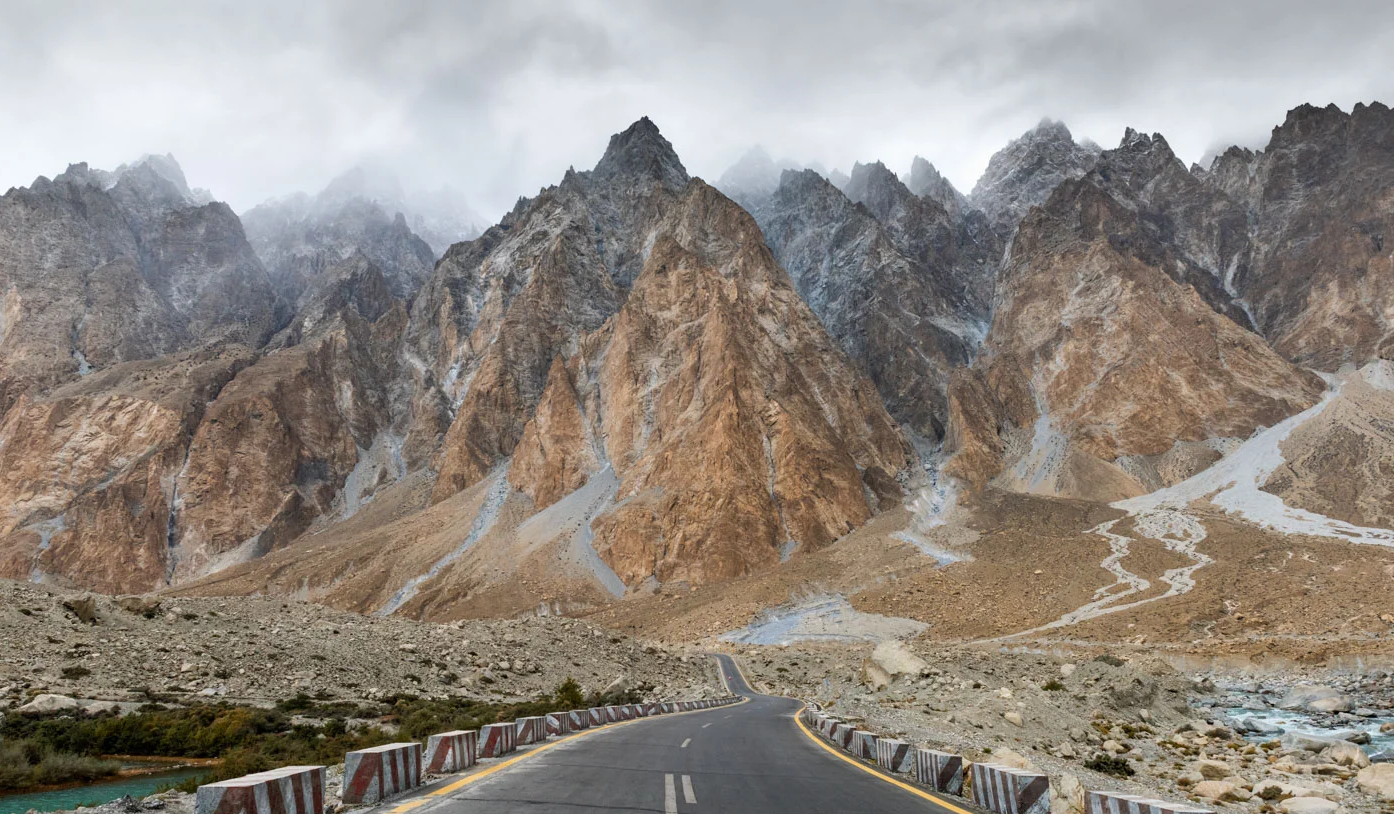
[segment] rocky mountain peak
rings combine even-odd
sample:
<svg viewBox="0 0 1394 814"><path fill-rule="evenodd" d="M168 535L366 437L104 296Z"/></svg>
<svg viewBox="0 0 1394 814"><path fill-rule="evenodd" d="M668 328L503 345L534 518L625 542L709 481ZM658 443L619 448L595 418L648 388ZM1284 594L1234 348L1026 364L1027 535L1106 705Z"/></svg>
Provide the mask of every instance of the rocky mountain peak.
<svg viewBox="0 0 1394 814"><path fill-rule="evenodd" d="M1081 177L1093 166L1100 152L1098 146L1088 142L1076 143L1068 128L1061 122L1045 119L1034 128L1011 142L991 158L987 168L969 196L969 200L986 214L1001 235L1010 234L1029 209L1044 202L1054 188L1064 180Z"/></svg>
<svg viewBox="0 0 1394 814"><path fill-rule="evenodd" d="M619 134L613 135L603 156L595 167L594 176L598 179L638 178L656 181L670 189L677 190L686 185L690 177L673 147L646 115Z"/></svg>
<svg viewBox="0 0 1394 814"><path fill-rule="evenodd" d="M967 200L953 185L950 181L941 175L931 162L919 155L913 159L907 187L913 194L936 201L952 214L957 215L967 206Z"/></svg>
<svg viewBox="0 0 1394 814"><path fill-rule="evenodd" d="M757 205L775 192L781 182L781 169L762 146L756 145L749 150L720 176L715 186L722 192L748 208L753 205Z"/></svg>
<svg viewBox="0 0 1394 814"><path fill-rule="evenodd" d="M897 176L880 161L867 164L855 163L849 182L843 190L851 200L866 206L882 221L888 220L896 209L905 207L916 196L900 180Z"/></svg>

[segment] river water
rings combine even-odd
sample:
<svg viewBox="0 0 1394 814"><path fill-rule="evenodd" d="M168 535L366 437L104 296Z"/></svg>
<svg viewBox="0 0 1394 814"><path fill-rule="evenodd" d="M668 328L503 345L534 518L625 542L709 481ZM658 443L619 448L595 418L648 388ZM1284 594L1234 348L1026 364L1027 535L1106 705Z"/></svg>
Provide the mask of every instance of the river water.
<svg viewBox="0 0 1394 814"><path fill-rule="evenodd" d="M153 794L162 787L209 774L209 768L185 768L123 778L56 790L31 793L0 795L0 814L24 814L31 809L43 812L66 810L85 804L97 804L109 802L129 795L137 799Z"/></svg>

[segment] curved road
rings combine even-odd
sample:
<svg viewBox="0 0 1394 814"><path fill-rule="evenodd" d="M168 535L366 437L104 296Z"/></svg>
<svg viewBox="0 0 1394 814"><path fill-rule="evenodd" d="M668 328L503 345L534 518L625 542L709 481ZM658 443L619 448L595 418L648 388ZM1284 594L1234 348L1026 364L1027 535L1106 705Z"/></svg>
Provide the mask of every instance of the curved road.
<svg viewBox="0 0 1394 814"><path fill-rule="evenodd" d="M927 812L968 814L958 806L938 804L830 753L796 725L797 700L754 694L729 656L717 656L722 676L732 693L748 697L746 703L710 710L640 719L556 743L535 755L462 785L458 781L416 798L386 804L389 811L419 814L543 814L587 812L656 812L660 814L806 814L814 812Z"/></svg>

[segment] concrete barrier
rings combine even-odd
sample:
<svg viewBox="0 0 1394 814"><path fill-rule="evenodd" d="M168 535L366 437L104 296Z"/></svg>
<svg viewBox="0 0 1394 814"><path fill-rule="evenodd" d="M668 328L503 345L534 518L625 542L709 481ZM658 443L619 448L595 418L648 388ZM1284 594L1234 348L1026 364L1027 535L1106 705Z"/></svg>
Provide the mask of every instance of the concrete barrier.
<svg viewBox="0 0 1394 814"><path fill-rule="evenodd" d="M370 805L388 797L407 791L420 785L422 774L422 745L416 742L389 744L346 753L342 795L343 803Z"/></svg>
<svg viewBox="0 0 1394 814"><path fill-rule="evenodd" d="M622 720L621 715L617 706L607 706L603 708L605 713L605 719L606 723L613 723Z"/></svg>
<svg viewBox="0 0 1394 814"><path fill-rule="evenodd" d="M964 772L964 762L962 756L933 750L921 748L914 750L915 776L917 782L943 793L961 796L963 792Z"/></svg>
<svg viewBox="0 0 1394 814"><path fill-rule="evenodd" d="M292 766L199 786L196 791L195 814L323 814L326 768L322 766Z"/></svg>
<svg viewBox="0 0 1394 814"><path fill-rule="evenodd" d="M1087 814L1215 814L1212 810L1185 804L1172 803L1134 795L1111 792L1089 791L1087 795L1086 808Z"/></svg>
<svg viewBox="0 0 1394 814"><path fill-rule="evenodd" d="M590 717L587 710L574 710L566 713L571 731L575 732L589 728L590 724Z"/></svg>
<svg viewBox="0 0 1394 814"><path fill-rule="evenodd" d="M970 786L973 804L1000 814L1047 814L1050 810L1050 793L1048 776L1042 774L995 764L977 763L972 765Z"/></svg>
<svg viewBox="0 0 1394 814"><path fill-rule="evenodd" d="M525 745L543 742L547 739L547 728L545 715L520 718L515 720L515 732L516 738L515 745Z"/></svg>
<svg viewBox="0 0 1394 814"><path fill-rule="evenodd" d="M840 723L835 726L832 738L832 742L839 747L850 751L853 731L856 729L850 725L844 723Z"/></svg>
<svg viewBox="0 0 1394 814"><path fill-rule="evenodd" d="M430 736L426 745L424 763L426 774L443 774L461 771L475 765L477 760L478 740L478 732L474 730L467 731L459 730Z"/></svg>
<svg viewBox="0 0 1394 814"><path fill-rule="evenodd" d="M598 707L596 708L590 708L586 711L589 721L589 726L596 727L603 725L608 722L604 708Z"/></svg>
<svg viewBox="0 0 1394 814"><path fill-rule="evenodd" d="M550 713L544 716L546 734L548 737L565 735L570 734L572 730L570 717L568 713L563 712L561 713Z"/></svg>
<svg viewBox="0 0 1394 814"><path fill-rule="evenodd" d="M864 730L854 730L849 751L856 757L876 761L878 736L874 733Z"/></svg>
<svg viewBox="0 0 1394 814"><path fill-rule="evenodd" d="M479 757L484 758L497 758L516 751L516 726L513 722L484 725L479 731Z"/></svg>
<svg viewBox="0 0 1394 814"><path fill-rule="evenodd" d="M882 768L892 772L909 774L914 769L914 759L910 744L895 739L883 738L877 741L876 757L878 765Z"/></svg>

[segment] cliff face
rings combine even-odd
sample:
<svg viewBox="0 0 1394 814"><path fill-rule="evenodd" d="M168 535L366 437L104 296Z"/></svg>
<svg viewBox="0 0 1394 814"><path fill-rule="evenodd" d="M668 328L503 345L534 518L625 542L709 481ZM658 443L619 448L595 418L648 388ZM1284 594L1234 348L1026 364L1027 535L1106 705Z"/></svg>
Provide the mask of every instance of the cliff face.
<svg viewBox="0 0 1394 814"><path fill-rule="evenodd" d="M1005 240L1031 208L1045 202L1055 188L1065 181L1081 177L1092 168L1100 152L1096 145L1077 143L1065 124L1045 119L1035 128L1010 143L991 158L985 171L967 198L972 206L984 212L993 226Z"/></svg>
<svg viewBox="0 0 1394 814"><path fill-rule="evenodd" d="M1251 331L1191 256L1214 250L1195 248L1147 196L1127 192L1143 188L1154 194L1168 179L1162 163L1138 162L1139 141L1131 133L1118 150L1105 153L1093 173L1062 185L1021 223L999 279L993 326L974 368L958 377L951 400L951 473L978 485L993 481L1016 490L1107 500L1144 492L1144 472L1179 443L1246 434L1314 404L1323 387L1321 380L1287 362ZM1126 179L1128 168L1151 167L1150 177ZM1225 236L1225 229L1199 228L1197 233Z"/></svg>
<svg viewBox="0 0 1394 814"><path fill-rule="evenodd" d="M265 341L284 319L264 270L246 240L236 215L223 203L204 203L186 188L172 161L146 161L115 174L92 171L80 163L52 180L41 178L28 188L12 189L0 199L0 411L24 394L37 394L122 362L154 358L211 343L234 342L255 346Z"/></svg>
<svg viewBox="0 0 1394 814"><path fill-rule="evenodd" d="M1231 278L1231 289L1246 302L1260 330L1282 355L1300 364L1327 371L1394 355L1394 293L1388 283L1394 273L1389 242L1394 226L1394 115L1385 105L1357 105L1349 115L1334 106L1319 108L1306 105L1291 110L1261 154L1233 148L1220 156L1201 178L1243 204L1252 223L1252 262L1238 268Z"/></svg>

